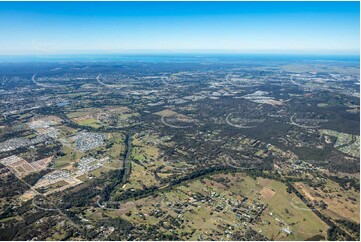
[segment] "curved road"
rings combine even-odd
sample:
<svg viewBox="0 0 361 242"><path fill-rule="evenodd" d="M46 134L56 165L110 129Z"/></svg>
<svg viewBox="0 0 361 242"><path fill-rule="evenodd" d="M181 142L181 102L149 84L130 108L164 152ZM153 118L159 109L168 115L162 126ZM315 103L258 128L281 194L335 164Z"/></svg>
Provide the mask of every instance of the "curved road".
<svg viewBox="0 0 361 242"><path fill-rule="evenodd" d="M294 125L302 128L315 129L319 128L319 126L312 126L302 125L297 123L293 121L293 119L296 114L294 114L290 119L292 125Z"/></svg>
<svg viewBox="0 0 361 242"><path fill-rule="evenodd" d="M238 128L243 128L247 129L257 127L257 125L253 126L248 126L233 124L234 123L230 122L229 117L233 114L228 114L226 118L226 121L228 125Z"/></svg>
<svg viewBox="0 0 361 242"><path fill-rule="evenodd" d="M173 125L169 124L164 120L165 116L162 116L161 120L164 125L165 123L165 125L170 127L179 129L188 128L192 127L192 125L185 126L181 126Z"/></svg>

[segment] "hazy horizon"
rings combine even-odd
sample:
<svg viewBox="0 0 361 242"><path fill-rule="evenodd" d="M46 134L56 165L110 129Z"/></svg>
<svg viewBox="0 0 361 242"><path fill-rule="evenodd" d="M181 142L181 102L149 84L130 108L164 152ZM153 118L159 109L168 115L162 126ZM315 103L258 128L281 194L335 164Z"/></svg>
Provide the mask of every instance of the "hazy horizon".
<svg viewBox="0 0 361 242"><path fill-rule="evenodd" d="M352 55L359 54L360 33L359 28L359 2L0 2L0 55L67 54L105 54L150 52L175 53L173 52L232 53L248 54L252 53L287 54L340 54Z"/></svg>

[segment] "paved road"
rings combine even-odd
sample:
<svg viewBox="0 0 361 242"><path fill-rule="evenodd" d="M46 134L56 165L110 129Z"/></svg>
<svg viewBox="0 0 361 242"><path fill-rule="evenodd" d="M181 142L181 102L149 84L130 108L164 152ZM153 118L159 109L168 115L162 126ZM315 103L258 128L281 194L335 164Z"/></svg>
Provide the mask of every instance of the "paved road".
<svg viewBox="0 0 361 242"><path fill-rule="evenodd" d="M228 125L238 128L243 128L247 129L256 127L258 126L246 126L239 124L240 125L234 124L231 122L230 122L229 118L231 115L232 114L228 114L226 118L226 121Z"/></svg>
<svg viewBox="0 0 361 242"><path fill-rule="evenodd" d="M161 120L163 124L165 124L167 126L174 128L180 129L184 128L188 128L193 127L191 125L185 126L181 126L173 125L169 124L164 120L165 116L162 116Z"/></svg>
<svg viewBox="0 0 361 242"><path fill-rule="evenodd" d="M96 78L97 82L101 85L106 87L115 88L121 88L125 86L123 85L111 84L107 84L102 81L101 80L101 75L103 74L99 74Z"/></svg>
<svg viewBox="0 0 361 242"><path fill-rule="evenodd" d="M296 114L294 114L290 119L292 125L294 125L302 128L315 129L319 128L319 126L312 126L302 125L297 123L293 121L293 119Z"/></svg>
<svg viewBox="0 0 361 242"><path fill-rule="evenodd" d="M47 211L56 211L60 214L67 218L71 224L79 230L81 229L79 225L75 223L58 207L51 201L47 200L49 199L44 196L44 195L39 192L28 183L24 180L21 178L17 176L18 179L26 185L34 192L38 195L42 197L42 198L50 203L54 208L54 209L47 210L39 206L36 203L35 204L33 199L33 205L39 209L41 209ZM16 175L15 173L14 175Z"/></svg>

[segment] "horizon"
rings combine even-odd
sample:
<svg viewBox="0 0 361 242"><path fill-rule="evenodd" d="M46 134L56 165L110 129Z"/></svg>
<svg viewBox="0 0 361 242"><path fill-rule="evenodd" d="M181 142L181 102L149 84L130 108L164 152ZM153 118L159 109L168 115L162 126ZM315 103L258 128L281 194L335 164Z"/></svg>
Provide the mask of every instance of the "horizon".
<svg viewBox="0 0 361 242"><path fill-rule="evenodd" d="M200 61L207 61L215 58L219 61L229 61L240 60L244 61L248 60L259 61L301 61L305 60L312 61L353 61L360 62L360 54L328 53L275 53L255 52L251 53L229 52L123 52L121 53L72 53L68 54L58 53L47 54L3 55L0 54L0 63L29 63L36 62L40 63L45 61L48 62L85 62L104 61L109 62L116 61L159 62L172 60L173 61L185 61L189 62Z"/></svg>
<svg viewBox="0 0 361 242"><path fill-rule="evenodd" d="M359 55L360 50L359 11L360 2L0 2L0 32L3 37L0 41L0 55L19 55L98 54L140 53L144 52L165 53L198 53L273 54Z"/></svg>

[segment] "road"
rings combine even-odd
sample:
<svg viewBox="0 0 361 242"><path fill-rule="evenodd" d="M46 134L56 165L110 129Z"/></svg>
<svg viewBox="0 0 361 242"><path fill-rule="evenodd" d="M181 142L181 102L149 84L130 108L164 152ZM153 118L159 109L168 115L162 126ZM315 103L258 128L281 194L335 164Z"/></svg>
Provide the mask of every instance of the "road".
<svg viewBox="0 0 361 242"><path fill-rule="evenodd" d="M302 125L297 123L293 121L293 119L296 114L294 114L290 119L292 125L294 125L302 128L313 129L317 129L320 127L318 126L312 126Z"/></svg>
<svg viewBox="0 0 361 242"><path fill-rule="evenodd" d="M169 123L165 122L164 118L166 117L164 116L162 116L161 120L164 125L165 123L165 125L170 127L179 129L184 128L188 128L193 127L189 125L187 126L180 126L168 124Z"/></svg>
<svg viewBox="0 0 361 242"><path fill-rule="evenodd" d="M240 124L236 125L238 124L232 124L234 123L230 122L229 118L231 115L232 114L228 114L226 118L226 121L228 125L238 128L243 128L247 129L256 127L258 126L245 126Z"/></svg>
<svg viewBox="0 0 361 242"><path fill-rule="evenodd" d="M35 78L37 74L36 72L32 77L32 81L37 85L42 87L51 88L58 88L61 86L55 85L43 84L36 81Z"/></svg>
<svg viewBox="0 0 361 242"><path fill-rule="evenodd" d="M42 194L39 192L28 183L20 177L16 176L20 181L30 188L33 192L39 196L41 196L44 200L48 201L51 206L55 208L51 209L46 209L39 206L34 202L34 199L32 202L34 206L35 207L42 210L49 211L56 211L63 216L68 219L70 223L80 231L81 231L81 229L79 225L75 223L58 207L51 201ZM16 175L15 172L14 175Z"/></svg>
<svg viewBox="0 0 361 242"><path fill-rule="evenodd" d="M111 84L107 84L102 81L101 80L101 74L99 74L96 78L96 80L100 85L111 88L122 88L125 86L123 85Z"/></svg>

